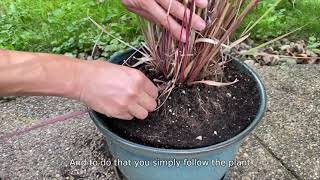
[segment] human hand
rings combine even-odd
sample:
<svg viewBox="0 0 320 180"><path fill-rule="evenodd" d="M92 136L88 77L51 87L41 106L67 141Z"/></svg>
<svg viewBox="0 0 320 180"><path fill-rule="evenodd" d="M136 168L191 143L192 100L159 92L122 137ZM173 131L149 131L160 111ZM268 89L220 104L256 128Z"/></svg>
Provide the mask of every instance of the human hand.
<svg viewBox="0 0 320 180"><path fill-rule="evenodd" d="M185 6L177 0L172 0L170 11L170 15L167 19L167 12L170 6L171 0L122 0L122 3L126 6L128 10L137 14L155 23L160 24L170 31L177 39L180 39L181 30L182 26L173 18L177 18L183 20L184 15L185 11ZM192 21L192 27L197 30L200 31L204 30L206 25L205 21L199 16L194 14ZM201 8L205 8L209 2L206 0L195 0L197 6ZM181 41L186 42L186 31L184 28L182 31ZM190 11L188 8L187 12L187 20L190 15Z"/></svg>
<svg viewBox="0 0 320 180"><path fill-rule="evenodd" d="M145 119L148 115L149 112L154 111L157 105L155 100L158 95L158 91L155 85L141 72L135 69L123 66L111 64L111 63L100 61L87 61L78 69L77 78L78 99L83 102L96 111L97 111L108 116L126 120L130 120L135 117L139 119Z"/></svg>

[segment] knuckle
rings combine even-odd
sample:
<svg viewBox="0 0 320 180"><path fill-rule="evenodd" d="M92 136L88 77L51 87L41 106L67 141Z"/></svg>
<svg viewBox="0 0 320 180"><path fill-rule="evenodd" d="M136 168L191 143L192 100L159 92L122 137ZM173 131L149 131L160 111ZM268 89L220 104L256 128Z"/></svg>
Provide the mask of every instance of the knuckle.
<svg viewBox="0 0 320 180"><path fill-rule="evenodd" d="M120 109L116 110L109 111L109 113L107 115L111 117L116 117L117 118L120 113L121 115L120 110Z"/></svg>
<svg viewBox="0 0 320 180"><path fill-rule="evenodd" d="M169 23L167 18L165 17L161 17L159 20L160 24L166 28L167 28L167 29L171 27L170 25L169 27Z"/></svg>
<svg viewBox="0 0 320 180"><path fill-rule="evenodd" d="M134 82L135 82L137 86L141 86L143 83L145 79L145 75L140 71L138 70L134 70L132 74L133 76Z"/></svg>
<svg viewBox="0 0 320 180"><path fill-rule="evenodd" d="M128 104L129 106L129 101L125 99L123 100L119 100L117 103L117 108L118 108L120 109L116 112L119 113L121 114L126 108L127 110Z"/></svg>
<svg viewBox="0 0 320 180"><path fill-rule="evenodd" d="M139 93L139 87L137 84L136 86L134 85L129 88L128 89L128 95L125 100L125 101L129 102L127 101L133 101L131 100L135 98L138 97Z"/></svg>

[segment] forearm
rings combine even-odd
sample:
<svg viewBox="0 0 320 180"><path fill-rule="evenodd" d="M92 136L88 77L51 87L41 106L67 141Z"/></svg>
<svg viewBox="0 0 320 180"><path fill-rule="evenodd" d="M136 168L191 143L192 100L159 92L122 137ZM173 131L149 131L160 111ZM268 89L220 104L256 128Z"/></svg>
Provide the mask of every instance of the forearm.
<svg viewBox="0 0 320 180"><path fill-rule="evenodd" d="M40 95L47 96L62 96L75 99L78 97L76 84L77 78L78 68L83 62L79 60L75 60L64 56L36 53L29 53L0 50L0 96L9 96L32 95L36 96Z"/></svg>

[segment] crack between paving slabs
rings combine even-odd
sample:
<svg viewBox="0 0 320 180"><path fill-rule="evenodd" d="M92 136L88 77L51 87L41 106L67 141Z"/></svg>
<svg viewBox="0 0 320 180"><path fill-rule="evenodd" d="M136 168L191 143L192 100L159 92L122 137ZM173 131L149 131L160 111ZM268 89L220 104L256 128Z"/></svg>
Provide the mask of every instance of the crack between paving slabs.
<svg viewBox="0 0 320 180"><path fill-rule="evenodd" d="M272 151L271 148L268 147L267 144L264 143L262 139L261 139L255 134L253 134L253 137L264 147L267 152L271 154L271 156L277 160L288 172L298 180L303 180L303 178L302 178L292 169L288 166L287 166L285 162Z"/></svg>

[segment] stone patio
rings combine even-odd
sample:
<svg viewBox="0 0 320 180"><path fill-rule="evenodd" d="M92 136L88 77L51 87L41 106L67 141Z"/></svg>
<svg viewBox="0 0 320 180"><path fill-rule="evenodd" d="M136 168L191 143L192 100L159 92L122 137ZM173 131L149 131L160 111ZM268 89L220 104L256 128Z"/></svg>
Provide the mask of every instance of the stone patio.
<svg viewBox="0 0 320 180"><path fill-rule="evenodd" d="M246 166L237 166L231 169L229 179L241 179L245 180L254 179L286 179L291 180L309 179L320 180L320 65L304 65L289 66L285 65L272 67L254 67L258 72L264 81L267 89L268 99L268 110L262 122L257 129L243 144L237 156L237 160L251 162ZM105 161L110 160L110 154L104 150L105 142L102 136L93 124L88 115L83 116L45 128L37 130L23 136L10 139L8 142L0 141L0 179L108 179L117 180L114 169L110 166L90 165L90 161ZM21 97L7 102L0 102L0 136L16 129L30 125L40 119L52 117L72 111L83 109L83 105L78 102L62 98L52 97ZM77 161L84 162L79 165L73 165Z"/></svg>

